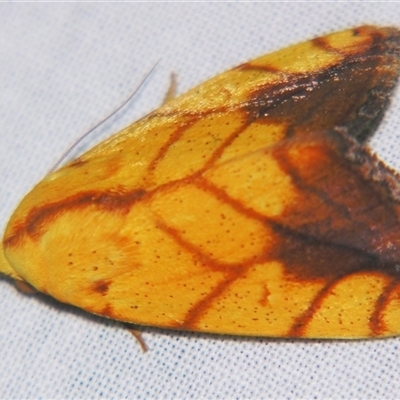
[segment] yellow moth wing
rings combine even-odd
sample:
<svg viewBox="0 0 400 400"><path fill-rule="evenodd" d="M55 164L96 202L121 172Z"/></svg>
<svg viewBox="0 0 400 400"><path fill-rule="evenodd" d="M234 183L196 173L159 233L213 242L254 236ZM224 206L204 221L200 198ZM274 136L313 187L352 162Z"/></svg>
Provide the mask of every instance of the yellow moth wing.
<svg viewBox="0 0 400 400"><path fill-rule="evenodd" d="M0 255L0 269L3 273L28 282L42 292L91 312L127 322L170 328L227 334L314 338L327 337L349 338L394 335L400 332L398 299L400 291L396 266L400 251L400 223L392 217L399 214L399 203L391 187L398 183L397 177L368 153L359 143L371 134L379 121L397 77L399 65L399 32L389 28L362 27L319 38L258 58L222 74L178 97L94 148L79 158L44 178L22 201L7 226Z"/></svg>

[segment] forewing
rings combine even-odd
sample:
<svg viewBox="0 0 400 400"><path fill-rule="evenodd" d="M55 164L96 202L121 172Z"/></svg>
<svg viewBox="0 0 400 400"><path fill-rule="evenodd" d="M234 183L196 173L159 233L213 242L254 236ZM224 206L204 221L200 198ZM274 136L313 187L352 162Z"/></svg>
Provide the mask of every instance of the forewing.
<svg viewBox="0 0 400 400"><path fill-rule="evenodd" d="M400 233L398 218L397 177L360 146L380 121L398 75L399 34L397 30L363 27L320 38L262 57L218 76L162 107L43 180L23 201L9 223L4 240L3 271L24 280L61 301L76 305L94 313L128 322L208 332L287 337L365 337L399 333L399 289L397 265Z"/></svg>

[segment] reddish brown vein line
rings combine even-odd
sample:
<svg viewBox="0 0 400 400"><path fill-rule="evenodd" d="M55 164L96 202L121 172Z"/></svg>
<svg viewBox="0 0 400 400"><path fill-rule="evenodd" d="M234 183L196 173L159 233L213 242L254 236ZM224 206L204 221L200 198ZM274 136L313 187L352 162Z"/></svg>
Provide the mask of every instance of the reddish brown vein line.
<svg viewBox="0 0 400 400"><path fill-rule="evenodd" d="M255 70L253 71L266 72L275 73L281 75L283 75L288 77L292 74L289 74L285 73L278 68L268 64L258 64L256 65L252 64L252 61L245 63L238 66L233 69L235 70L239 70L248 71Z"/></svg>
<svg viewBox="0 0 400 400"><path fill-rule="evenodd" d="M172 145L180 140L185 131L192 126L203 117L209 115L224 114L227 110L226 106L217 110L212 110L201 113L183 113L176 116L182 117L187 117L190 115L191 119L175 131L164 145L159 150L150 163L147 169L149 177L151 176L158 163L165 157L169 149ZM248 122L232 132L222 144L222 145L215 150L213 152L202 168L199 169L195 174L201 173L212 165L220 156L226 147L230 145L243 131L249 124ZM161 115L164 116L164 114L156 114L157 116Z"/></svg>
<svg viewBox="0 0 400 400"><path fill-rule="evenodd" d="M237 211L241 214L251 219L261 221L259 222L266 223L267 217L251 208L244 206L243 203L235 199L230 196L223 190L215 186L211 183L204 177L198 177L194 183L198 187L202 190L211 194L220 201L230 205L233 209Z"/></svg>
<svg viewBox="0 0 400 400"><path fill-rule="evenodd" d="M315 314L321 306L328 293L331 292L332 288L343 278L349 274L344 274L334 278L324 286L314 298L312 302L305 312L298 317L297 317L295 321L288 332L287 337L303 337L306 328L309 323L313 318Z"/></svg>
<svg viewBox="0 0 400 400"><path fill-rule="evenodd" d="M183 323L179 327L190 330L196 330L198 322L199 322L206 312L207 310L211 308L213 303L226 292L229 287L238 279L241 277L244 272L242 272L221 281L206 297L199 301L191 307L187 313Z"/></svg>
<svg viewBox="0 0 400 400"><path fill-rule="evenodd" d="M316 38L311 41L314 46L323 49L325 52L343 56L348 56L348 53L344 52L339 49L332 47L327 41L325 37L320 37ZM343 62L343 61L344 60L340 61Z"/></svg>
<svg viewBox="0 0 400 400"><path fill-rule="evenodd" d="M181 138L183 133L199 119L195 118L188 121L183 125L177 128L173 134L169 137L165 144L162 145L157 153L147 167L147 171L150 176L152 176L152 171L154 171L158 163L164 158L168 151L171 146L175 143ZM181 118L181 115L176 116ZM155 115L158 116L158 114Z"/></svg>
<svg viewBox="0 0 400 400"><path fill-rule="evenodd" d="M373 336L378 336L387 331L387 327L386 327L384 322L381 317L382 312L387 304L388 299L391 293L394 289L400 282L400 277L396 277L389 283L381 294L376 302L374 310L369 322L370 328L373 333Z"/></svg>
<svg viewBox="0 0 400 400"><path fill-rule="evenodd" d="M164 231L168 235L180 246L192 254L209 270L222 272L226 275L217 286L201 300L194 304L188 311L183 323L177 323L175 327L191 330L195 329L197 323L208 309L212 306L212 304L218 297L222 296L233 283L247 273L248 270L263 257L266 252L262 251L260 256L255 259L252 258L237 265L233 264L218 262L205 254L194 245L184 239L177 230L167 225L162 221L158 221L158 227Z"/></svg>
<svg viewBox="0 0 400 400"><path fill-rule="evenodd" d="M225 105L219 107L215 107L207 109L200 111L190 111L190 109L183 109L178 112L175 111L171 112L165 111L161 111L157 109L150 114L147 118L150 119L162 117L171 118L173 117L179 120L181 124L184 118L188 118L188 122L180 126L185 129L187 128L187 124L190 124L192 118L195 122L204 117L214 114L223 114L229 111L233 111L239 108L242 108L241 104L237 104L229 107ZM162 126L159 127L162 128Z"/></svg>
<svg viewBox="0 0 400 400"><path fill-rule="evenodd" d="M193 113L187 114L184 112L179 116L184 117L189 115L193 118L183 126L177 129L176 131L160 149L148 167L149 174L155 169L157 164L164 158L167 153L169 148L181 138L184 132L202 118L202 117L210 115L224 114L228 109L224 107L217 110L213 109L202 113ZM195 174L201 173L212 166L216 160L220 157L225 149L250 125L252 121L246 121L243 125L232 132L217 149L215 149L206 162ZM165 114L156 114L160 116Z"/></svg>
<svg viewBox="0 0 400 400"><path fill-rule="evenodd" d="M36 239L41 233L45 225L53 218L60 214L65 210L77 209L94 205L101 207L106 211L111 212L127 212L130 207L137 201L150 201L153 195L161 191L165 190L192 182L198 176L198 172L189 176L179 180L168 182L148 192L141 188L137 188L125 193L119 193L103 191L90 191L78 193L72 196L53 203L47 204L37 208L32 209L26 217L24 222L17 224L14 229L13 233L4 239L4 245L17 245L20 235L24 232Z"/></svg>
<svg viewBox="0 0 400 400"><path fill-rule="evenodd" d="M168 225L160 219L157 219L157 228L161 229L164 232L175 241L178 245L186 250L190 253L202 264L206 265L209 270L216 271L229 271L232 267L231 265L219 262L211 257L207 255L203 252L197 247L188 241L184 239L178 230Z"/></svg>
<svg viewBox="0 0 400 400"><path fill-rule="evenodd" d="M224 151L232 144L235 139L239 137L242 132L252 123L248 121L246 121L243 125L239 127L230 134L224 141L213 153L205 164L198 173L201 173L208 169L212 167L216 160L218 160L221 156Z"/></svg>
<svg viewBox="0 0 400 400"><path fill-rule="evenodd" d="M222 280L206 297L194 304L188 311L183 323L177 323L176 327L190 330L195 328L195 325L208 308L209 309L215 299L223 294L231 284L243 274L247 269L243 270L241 266L234 268L233 266L217 262L204 254L195 246L182 238L178 231L159 221L158 223L158 227L171 237L178 244L183 248L192 254L210 270L213 271L221 271L226 274L227 278Z"/></svg>
<svg viewBox="0 0 400 400"><path fill-rule="evenodd" d="M266 252L267 251L262 251L260 257L256 259L251 259L241 263L235 267L234 266L230 266L229 270L226 270L226 277L204 298L193 305L187 313L182 327L186 329L193 330L197 328L196 324L201 320L207 310L211 308L213 303L225 293L233 283L244 276L254 264L258 263Z"/></svg>
<svg viewBox="0 0 400 400"><path fill-rule="evenodd" d="M326 37L320 37L316 38L311 41L315 46L321 48L325 51L329 53L338 54L347 57L351 56L368 55L372 55L372 51L376 45L381 45L385 46L385 41L381 42L384 37L381 33L375 32L370 32L368 37L371 41L369 44L366 38L365 42L359 44L357 51L354 53L350 53L337 48L332 47L328 42ZM353 30L353 35L358 36L365 27L360 27Z"/></svg>
<svg viewBox="0 0 400 400"><path fill-rule="evenodd" d="M91 191L80 193L63 200L45 205L41 207L32 209L27 216L24 223L18 224L11 235L4 239L4 244L9 245L17 244L20 233L25 232L35 239L40 234L41 230L51 217L61 213L67 208L73 208L86 207L90 205L96 205L105 209L104 211L117 210L126 212L130 205L137 201L141 200L146 194L145 190L138 188L122 195L117 193L109 193L101 191Z"/></svg>

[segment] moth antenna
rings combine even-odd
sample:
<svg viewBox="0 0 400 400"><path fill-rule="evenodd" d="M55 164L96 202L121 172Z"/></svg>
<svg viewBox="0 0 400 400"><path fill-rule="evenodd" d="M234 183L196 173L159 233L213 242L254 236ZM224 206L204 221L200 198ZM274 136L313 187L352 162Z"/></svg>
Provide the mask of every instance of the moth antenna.
<svg viewBox="0 0 400 400"><path fill-rule="evenodd" d="M49 171L48 174L54 172L63 162L74 149L87 137L95 130L100 126L119 112L137 93L143 86L158 65L160 61L159 59L142 80L138 87L134 89L134 91L110 114L101 120L80 137L72 146L68 148L56 163Z"/></svg>

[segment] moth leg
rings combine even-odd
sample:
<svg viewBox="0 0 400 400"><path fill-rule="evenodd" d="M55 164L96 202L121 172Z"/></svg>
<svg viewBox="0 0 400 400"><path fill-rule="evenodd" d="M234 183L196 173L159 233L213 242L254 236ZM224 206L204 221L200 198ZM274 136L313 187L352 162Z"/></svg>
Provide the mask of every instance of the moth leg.
<svg viewBox="0 0 400 400"><path fill-rule="evenodd" d="M164 99L163 104L163 105L167 103L176 97L177 80L177 76L175 73L171 73L170 80L170 84Z"/></svg>
<svg viewBox="0 0 400 400"><path fill-rule="evenodd" d="M142 349L143 353L147 352L148 351L148 347L139 330L134 328L134 325L130 324L124 324L124 325L129 332L134 336L139 343Z"/></svg>
<svg viewBox="0 0 400 400"><path fill-rule="evenodd" d="M34 294L38 292L35 288L26 282L21 280L14 279L14 283L18 290L19 290L23 292L26 294Z"/></svg>

